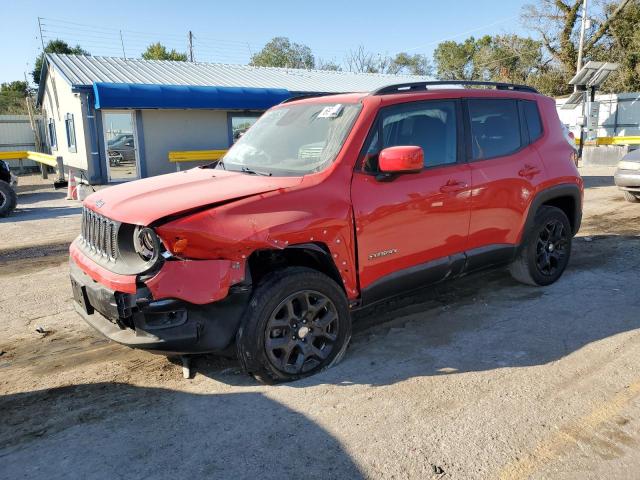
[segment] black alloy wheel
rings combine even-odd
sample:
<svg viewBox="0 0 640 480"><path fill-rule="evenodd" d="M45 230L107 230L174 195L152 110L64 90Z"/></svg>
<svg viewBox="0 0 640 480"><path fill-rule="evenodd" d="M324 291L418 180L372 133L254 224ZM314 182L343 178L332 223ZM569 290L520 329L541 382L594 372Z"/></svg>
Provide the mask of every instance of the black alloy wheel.
<svg viewBox="0 0 640 480"><path fill-rule="evenodd" d="M343 288L332 278L321 272L309 268L295 266L273 271L259 281L245 310L236 337L236 347L239 359L244 371L255 377L258 381L269 384L295 380L315 374L336 364L343 357L351 336L351 320L347 298Z"/></svg>
<svg viewBox="0 0 640 480"><path fill-rule="evenodd" d="M543 229L539 231L536 248L536 264L539 271L542 275L553 277L559 268L563 268L565 258L567 254L568 234L562 222L558 220L552 220L545 225Z"/></svg>
<svg viewBox="0 0 640 480"><path fill-rule="evenodd" d="M510 272L514 279L526 284L537 286L543 286L552 284L562 275L570 260L573 233L570 221L564 211L554 206L542 205L535 214L533 225L529 228L519 248L516 256L510 267Z"/></svg>
<svg viewBox="0 0 640 480"><path fill-rule="evenodd" d="M339 319L336 307L328 297L317 291L309 290L303 290L290 295L276 307L267 322L265 332L265 348L269 360L275 368L288 374L296 375L313 370L329 357L336 346L339 328Z"/></svg>

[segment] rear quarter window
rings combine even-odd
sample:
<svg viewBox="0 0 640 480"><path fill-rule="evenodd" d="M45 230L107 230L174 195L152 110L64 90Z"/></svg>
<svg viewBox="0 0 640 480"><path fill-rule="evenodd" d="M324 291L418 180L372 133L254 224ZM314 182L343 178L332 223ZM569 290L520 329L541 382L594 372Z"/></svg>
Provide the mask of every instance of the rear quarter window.
<svg viewBox="0 0 640 480"><path fill-rule="evenodd" d="M533 101L521 101L521 107L522 107L529 135L529 143L532 143L541 137L543 132L542 124L538 108L537 103Z"/></svg>

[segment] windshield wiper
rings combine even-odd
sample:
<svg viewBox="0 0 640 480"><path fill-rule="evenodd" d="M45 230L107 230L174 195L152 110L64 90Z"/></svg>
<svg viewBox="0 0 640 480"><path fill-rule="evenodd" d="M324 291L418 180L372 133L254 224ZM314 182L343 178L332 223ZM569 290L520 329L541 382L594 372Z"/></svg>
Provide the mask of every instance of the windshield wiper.
<svg viewBox="0 0 640 480"><path fill-rule="evenodd" d="M241 166L241 171L244 173L256 175L267 176L272 176L272 172L262 172L256 171L245 166Z"/></svg>

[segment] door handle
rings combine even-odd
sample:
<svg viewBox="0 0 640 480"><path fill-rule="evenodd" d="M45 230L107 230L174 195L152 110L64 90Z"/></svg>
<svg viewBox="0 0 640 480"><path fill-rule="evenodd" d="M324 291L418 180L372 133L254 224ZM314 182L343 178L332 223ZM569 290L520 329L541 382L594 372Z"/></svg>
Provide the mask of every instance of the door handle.
<svg viewBox="0 0 640 480"><path fill-rule="evenodd" d="M449 180L446 184L440 187L440 193L453 193L461 191L467 188L468 184L462 181Z"/></svg>
<svg viewBox="0 0 640 480"><path fill-rule="evenodd" d="M519 176L524 177L530 179L534 177L536 175L540 173L540 170L536 167L531 165L525 164L523 168L518 172Z"/></svg>

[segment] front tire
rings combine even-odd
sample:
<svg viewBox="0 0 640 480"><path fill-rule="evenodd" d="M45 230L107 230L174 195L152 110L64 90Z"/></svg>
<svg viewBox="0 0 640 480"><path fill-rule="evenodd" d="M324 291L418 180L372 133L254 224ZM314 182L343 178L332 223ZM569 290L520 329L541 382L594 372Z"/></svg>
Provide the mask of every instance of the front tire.
<svg viewBox="0 0 640 480"><path fill-rule="evenodd" d="M244 370L261 382L270 384L298 379L312 375L337 363L343 356L351 336L351 322L347 299L344 292L333 279L317 271L301 267L291 267L268 274L256 288L246 310L236 338L238 356Z"/></svg>
<svg viewBox="0 0 640 480"><path fill-rule="evenodd" d="M565 213L558 208L550 206L543 206L536 212L534 224L526 236L516 258L510 266L510 272L513 278L523 283L536 286L545 286L553 283L560 278L569 261L573 236L570 223Z"/></svg>
<svg viewBox="0 0 640 480"><path fill-rule="evenodd" d="M16 193L9 184L1 180L0 181L0 217L5 217L9 215L15 208L17 204L17 195Z"/></svg>
<svg viewBox="0 0 640 480"><path fill-rule="evenodd" d="M632 203L640 203L640 194L638 194L631 192L625 190L624 192L623 190L625 200Z"/></svg>

